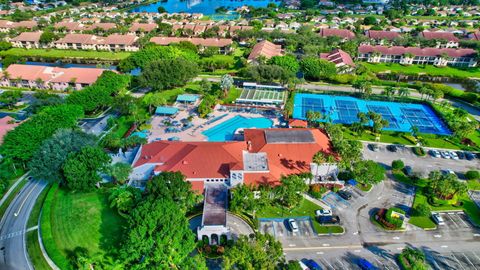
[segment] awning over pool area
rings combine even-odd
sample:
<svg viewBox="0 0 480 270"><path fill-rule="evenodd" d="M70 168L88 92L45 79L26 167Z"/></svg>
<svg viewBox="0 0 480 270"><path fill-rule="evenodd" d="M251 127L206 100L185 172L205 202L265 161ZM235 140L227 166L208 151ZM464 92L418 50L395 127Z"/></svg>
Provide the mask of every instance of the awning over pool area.
<svg viewBox="0 0 480 270"><path fill-rule="evenodd" d="M181 94L177 96L176 101L178 102L187 103L185 102L192 103L197 101L199 97L198 95L188 94Z"/></svg>
<svg viewBox="0 0 480 270"><path fill-rule="evenodd" d="M173 115L177 113L178 112L178 108L165 106L160 106L156 108L155 113L155 114L160 115Z"/></svg>

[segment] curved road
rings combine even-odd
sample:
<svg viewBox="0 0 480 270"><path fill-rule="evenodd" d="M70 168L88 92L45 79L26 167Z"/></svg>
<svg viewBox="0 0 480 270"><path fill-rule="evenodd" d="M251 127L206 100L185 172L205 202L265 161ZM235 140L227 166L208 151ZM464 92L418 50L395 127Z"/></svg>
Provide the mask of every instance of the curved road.
<svg viewBox="0 0 480 270"><path fill-rule="evenodd" d="M28 181L27 183L17 195L10 204L0 222L0 270L34 270L29 260L26 249L25 234L27 223L31 212L35 204L36 200L46 185L46 182L32 181Z"/></svg>

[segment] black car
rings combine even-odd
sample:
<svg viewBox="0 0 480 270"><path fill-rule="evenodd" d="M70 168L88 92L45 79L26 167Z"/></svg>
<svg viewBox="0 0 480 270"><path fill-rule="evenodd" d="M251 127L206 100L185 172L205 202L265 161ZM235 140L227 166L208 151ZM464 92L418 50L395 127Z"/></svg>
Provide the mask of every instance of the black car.
<svg viewBox="0 0 480 270"><path fill-rule="evenodd" d="M350 200L352 198L352 194L350 192L342 190L341 190L337 192L340 197L346 200Z"/></svg>
<svg viewBox="0 0 480 270"><path fill-rule="evenodd" d="M468 160L472 160L476 157L475 156L473 153L469 152L465 152L466 159Z"/></svg>
<svg viewBox="0 0 480 270"><path fill-rule="evenodd" d="M340 223L340 219L339 216L319 216L318 218L318 222L321 224L338 224Z"/></svg>
<svg viewBox="0 0 480 270"><path fill-rule="evenodd" d="M379 150L379 146L375 144L369 144L368 147L371 151L378 152Z"/></svg>
<svg viewBox="0 0 480 270"><path fill-rule="evenodd" d="M457 153L459 159L465 159L465 157L466 157L464 152L460 151L455 152Z"/></svg>
<svg viewBox="0 0 480 270"><path fill-rule="evenodd" d="M396 152L398 151L398 147L395 145L388 145L387 148L388 151L392 152Z"/></svg>

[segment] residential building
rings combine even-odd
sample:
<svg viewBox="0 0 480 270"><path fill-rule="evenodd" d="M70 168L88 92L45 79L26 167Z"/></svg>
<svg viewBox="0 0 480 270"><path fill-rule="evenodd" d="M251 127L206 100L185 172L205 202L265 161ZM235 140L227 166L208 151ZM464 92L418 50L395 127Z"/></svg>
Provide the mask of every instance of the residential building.
<svg viewBox="0 0 480 270"><path fill-rule="evenodd" d="M32 29L38 25L36 21L27 21L13 22L6 20L0 20L0 32L4 32L5 33L10 31L11 29L24 28L31 30Z"/></svg>
<svg viewBox="0 0 480 270"><path fill-rule="evenodd" d="M371 45L383 45L387 41L389 42L399 38L402 36L397 32L391 31L370 30L367 30L365 36L370 39L366 42L373 44Z"/></svg>
<svg viewBox="0 0 480 270"><path fill-rule="evenodd" d="M11 39L10 42L11 42L13 47L20 48L32 49L33 48L40 48L41 46L40 42L40 38L42 34L42 30L37 32L23 32L19 35Z"/></svg>
<svg viewBox="0 0 480 270"><path fill-rule="evenodd" d="M139 47L137 43L138 37L134 35L129 35L114 34L107 36L101 43L97 44L97 50L118 51L138 51Z"/></svg>
<svg viewBox="0 0 480 270"><path fill-rule="evenodd" d="M142 36L146 33L149 33L155 30L159 26L155 23L133 23L129 29L129 33L135 35Z"/></svg>
<svg viewBox="0 0 480 270"><path fill-rule="evenodd" d="M0 86L7 87L12 86L26 88L49 89L62 91L70 88L74 90L79 90L94 83L101 75L106 70L97 68L62 68L46 66L27 65L19 64L12 64L4 71L1 74Z"/></svg>
<svg viewBox="0 0 480 270"><path fill-rule="evenodd" d="M198 46L200 51L207 47L217 47L220 54L226 54L231 52L231 46L233 41L231 39L221 38L202 38L170 37L154 37L150 39L150 42L160 45L167 46L173 43L186 42L190 42L195 45Z"/></svg>
<svg viewBox="0 0 480 270"><path fill-rule="evenodd" d="M437 47L440 48L457 48L459 45L459 40L453 33L449 32L443 32L437 31L439 32L422 31L424 32L419 33L419 37L423 38L427 40L437 40Z"/></svg>
<svg viewBox="0 0 480 270"><path fill-rule="evenodd" d="M54 42L56 49L71 49L76 50L80 49L85 50L96 50L119 51L138 51L139 47L137 43L138 37L134 35L127 35L113 34L106 37L102 37L88 34L67 34L66 36Z"/></svg>
<svg viewBox="0 0 480 270"><path fill-rule="evenodd" d="M345 29L339 29L325 28L320 30L320 36L325 38L333 36L341 38L344 41L355 38L355 34L349 30Z"/></svg>
<svg viewBox="0 0 480 270"><path fill-rule="evenodd" d="M346 52L340 49L335 49L331 51L333 52L327 53L321 53L320 56L321 58L333 63L334 63L339 73L344 73L352 71L355 66L355 65L350 55Z"/></svg>
<svg viewBox="0 0 480 270"><path fill-rule="evenodd" d="M358 60L373 63L389 63L430 65L441 66L469 67L473 67L477 66L477 54L475 50L471 49L438 48L430 48L408 47L394 46L392 47L382 46L360 45L358 51Z"/></svg>
<svg viewBox="0 0 480 270"><path fill-rule="evenodd" d="M130 176L129 185L142 186L151 177L165 171L180 171L192 185L192 189L197 191L202 192L206 183L221 183L231 187L241 184L254 185L279 185L281 176L310 172L313 154L321 151L327 154L333 154L328 136L318 129L277 129L244 129L244 141L208 142L157 141L141 146L133 162L133 171Z"/></svg>
<svg viewBox="0 0 480 270"><path fill-rule="evenodd" d="M252 50L247 60L249 62L257 62L258 58L261 57L268 59L272 58L274 56L281 56L283 55L283 51L281 45L277 45L269 41L265 40L263 40L255 45L252 49Z"/></svg>
<svg viewBox="0 0 480 270"><path fill-rule="evenodd" d="M54 42L56 48L59 49L88 50L96 50L96 46L99 42L98 37L94 35L88 34L68 34Z"/></svg>

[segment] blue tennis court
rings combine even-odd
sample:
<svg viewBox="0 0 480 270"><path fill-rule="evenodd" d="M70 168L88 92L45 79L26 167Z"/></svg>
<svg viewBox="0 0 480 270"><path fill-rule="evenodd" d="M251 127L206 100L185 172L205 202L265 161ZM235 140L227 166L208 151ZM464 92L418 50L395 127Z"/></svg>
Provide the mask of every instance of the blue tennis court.
<svg viewBox="0 0 480 270"><path fill-rule="evenodd" d="M435 113L430 106L424 104L404 103L393 102L364 100L347 96L339 96L315 94L295 94L294 105L293 118L305 120L307 112L311 110L321 112L325 118L330 118L333 123L350 124L358 121L357 113L362 112L367 113L371 111L382 115L383 119L388 120L389 126L383 129L393 131L410 132L412 126L416 126L421 133L429 133L443 135L450 135L451 132L446 125Z"/></svg>

